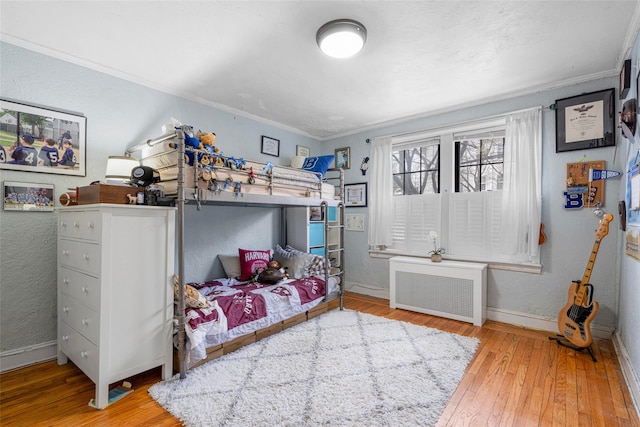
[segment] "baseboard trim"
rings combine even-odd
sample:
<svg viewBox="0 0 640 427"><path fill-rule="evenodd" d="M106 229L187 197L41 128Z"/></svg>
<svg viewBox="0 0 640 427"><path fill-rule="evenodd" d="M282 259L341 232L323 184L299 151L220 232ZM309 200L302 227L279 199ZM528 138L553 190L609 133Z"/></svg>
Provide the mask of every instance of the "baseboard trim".
<svg viewBox="0 0 640 427"><path fill-rule="evenodd" d="M20 368L54 359L57 357L57 341L51 341L45 343L29 346L0 353L0 372L4 372Z"/></svg>
<svg viewBox="0 0 640 427"><path fill-rule="evenodd" d="M618 358L625 381L629 389L636 413L640 416L640 380L634 369L623 341L618 331L613 334L612 340L616 354Z"/></svg>
<svg viewBox="0 0 640 427"><path fill-rule="evenodd" d="M539 330L548 331L552 333L557 333L557 319L555 319L518 312L500 309L491 307L487 307L487 319L500 322ZM346 290L352 292L385 299L390 299L390 289L386 288L379 288L354 282L346 282ZM614 329L591 324L591 330L593 337L600 338L611 339L613 335Z"/></svg>
<svg viewBox="0 0 640 427"><path fill-rule="evenodd" d="M487 307L487 319L504 323L521 326L532 329L547 331L554 333L558 332L557 319L554 319L525 313L499 309L492 307ZM612 328L595 325L591 324L591 332L593 337L598 338L611 339L613 335L614 329Z"/></svg>
<svg viewBox="0 0 640 427"><path fill-rule="evenodd" d="M369 296L385 299L390 299L390 289L386 288L380 288L354 282L345 282L346 291L352 292Z"/></svg>

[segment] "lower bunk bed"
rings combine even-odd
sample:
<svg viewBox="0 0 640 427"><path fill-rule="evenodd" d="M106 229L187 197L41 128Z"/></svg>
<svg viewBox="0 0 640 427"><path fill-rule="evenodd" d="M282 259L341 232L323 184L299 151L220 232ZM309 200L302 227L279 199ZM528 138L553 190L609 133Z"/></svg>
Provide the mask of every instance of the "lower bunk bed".
<svg viewBox="0 0 640 427"><path fill-rule="evenodd" d="M288 259L276 256L268 258L282 260L282 272L290 267L297 272L296 277L273 280L262 279L261 268L253 270L251 280L243 280L241 269L237 267L229 267L240 257L218 256L229 277L185 284L186 306L182 323L176 316L174 339L174 368L180 366L179 353L181 335L186 338L183 344L186 369L190 369L322 314L331 309L340 307L340 278L323 275L325 268L323 257L299 252L292 248L289 253L277 245L274 254L290 254ZM174 287L177 301L180 294L180 284L178 278L174 276ZM184 333L180 334L179 328L184 327Z"/></svg>
<svg viewBox="0 0 640 427"><path fill-rule="evenodd" d="M331 297L337 295L336 289L325 301L324 294L324 280L318 277L300 279L288 279L273 285L263 285L259 283L247 283L225 278L199 283L188 283L190 287L197 288L199 293L208 303L208 307L188 307L185 314L186 352L186 368L191 369L267 337L313 318L339 306L339 299ZM177 348L174 352L174 367L179 367L179 356ZM177 333L175 338L177 346Z"/></svg>

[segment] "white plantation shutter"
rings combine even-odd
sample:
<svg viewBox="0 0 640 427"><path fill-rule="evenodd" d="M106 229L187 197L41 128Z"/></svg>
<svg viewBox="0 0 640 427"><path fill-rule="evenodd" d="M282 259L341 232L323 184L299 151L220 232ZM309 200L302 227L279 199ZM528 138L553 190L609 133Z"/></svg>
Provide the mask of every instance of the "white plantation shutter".
<svg viewBox="0 0 640 427"><path fill-rule="evenodd" d="M491 192L457 193L450 195L450 212L449 233L450 238L448 254L473 259L494 259L507 260L499 251L501 235L501 217L502 195L501 190Z"/></svg>
<svg viewBox="0 0 640 427"><path fill-rule="evenodd" d="M433 250L433 245L429 238L429 231L439 231L440 227L441 195L437 194L421 194L423 195L394 196L394 203L393 242L393 247L403 252L426 256L429 251Z"/></svg>

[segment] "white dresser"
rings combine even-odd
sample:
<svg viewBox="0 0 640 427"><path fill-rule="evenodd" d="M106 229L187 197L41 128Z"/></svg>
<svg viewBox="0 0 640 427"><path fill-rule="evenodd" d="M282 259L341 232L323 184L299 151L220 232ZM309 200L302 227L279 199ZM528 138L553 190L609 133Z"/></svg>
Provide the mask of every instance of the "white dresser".
<svg viewBox="0 0 640 427"><path fill-rule="evenodd" d="M108 405L109 385L154 367L161 366L163 380L172 375L172 340L173 294L170 279L174 271L175 231L175 208L106 204L95 204L58 208L58 364L65 364L69 357L96 385L96 395L91 404L101 410Z"/></svg>

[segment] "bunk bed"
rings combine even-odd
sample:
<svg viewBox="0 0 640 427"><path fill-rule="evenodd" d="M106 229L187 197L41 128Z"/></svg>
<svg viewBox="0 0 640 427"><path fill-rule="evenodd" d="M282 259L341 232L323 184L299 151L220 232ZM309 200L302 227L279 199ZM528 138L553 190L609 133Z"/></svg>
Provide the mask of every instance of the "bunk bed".
<svg viewBox="0 0 640 427"><path fill-rule="evenodd" d="M126 155L137 159L142 166L149 166L159 173L160 184L165 190L164 196L172 196L177 210L177 231L176 242L177 276L173 279L176 290L176 332L174 340L177 348L175 363L179 366L180 379L185 377L187 369L316 316L336 306L343 310L344 282L344 179L342 169L328 169L321 176L317 173L217 155L214 159L210 152L186 143L191 136L189 127L180 127L161 136L128 149ZM198 211L205 205L254 206L280 207L282 211L284 224L288 208L315 207L320 208L325 242L321 256L326 260L321 265L321 273L315 269L316 276L283 280L273 285L276 289L257 283L239 282L234 279L219 279L196 283L185 283L185 204L196 204ZM222 312L221 306L225 304L223 296L231 299L240 294L253 298L264 292L283 292L301 302L297 308L272 315L268 314L243 320L234 319L231 323L239 323L239 328L228 328L230 315ZM198 332L190 329L189 321L197 326L212 319L215 324L213 337L198 337L198 348L188 345L187 338L193 339ZM328 245L330 237L337 234L337 245ZM203 305L209 304L208 308L198 308L198 299L204 297L207 302L200 300ZM282 232L286 233L286 227L282 227ZM333 222L330 220L332 208Z"/></svg>

